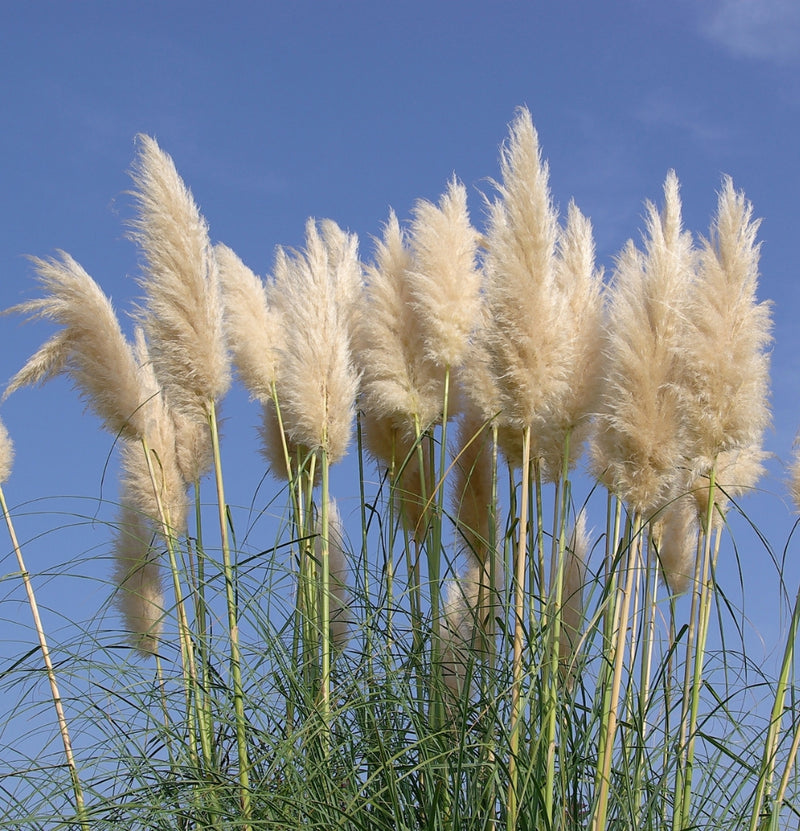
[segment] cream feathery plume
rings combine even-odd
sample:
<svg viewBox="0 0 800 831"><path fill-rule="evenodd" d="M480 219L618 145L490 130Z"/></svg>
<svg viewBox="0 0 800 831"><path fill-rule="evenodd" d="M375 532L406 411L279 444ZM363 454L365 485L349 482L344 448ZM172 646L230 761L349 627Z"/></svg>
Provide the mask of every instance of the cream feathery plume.
<svg viewBox="0 0 800 831"><path fill-rule="evenodd" d="M148 341L157 378L172 406L189 419L207 421L210 402L218 402L224 396L230 381L229 363L224 337L218 269L208 237L208 229L189 191L178 174L172 160L151 137L139 135L140 151L132 172L139 215L133 222L133 237L140 245L146 261L141 282L147 296L140 317Z"/></svg>
<svg viewBox="0 0 800 831"><path fill-rule="evenodd" d="M114 546L114 579L119 591L115 599L133 646L142 654L148 656L157 653L165 615L163 591L158 554L153 548L154 534L146 518L123 500Z"/></svg>
<svg viewBox="0 0 800 831"><path fill-rule="evenodd" d="M722 451L717 454L714 495L714 511L712 515L712 528L715 530L721 527L730 502L752 490L765 471L764 463L770 454L761 449L760 435L757 442L751 445ZM695 501L697 518L704 525L708 516L709 490L709 480L707 476L696 476L689 489Z"/></svg>
<svg viewBox="0 0 800 831"><path fill-rule="evenodd" d="M688 450L680 387L682 367L681 348L685 341L685 309L694 276L695 259L690 234L682 230L678 182L674 172L669 172L664 185L665 204L661 216L652 202L647 204L647 234L644 253L640 253L630 241L619 256L613 283L605 351L606 367L600 411L591 444L592 462L595 475L633 509L647 515L663 506L679 483Z"/></svg>
<svg viewBox="0 0 800 831"><path fill-rule="evenodd" d="M290 255L280 249L275 266L275 305L287 331L293 334L283 345L278 370L278 393L285 430L293 442L315 449L324 448L331 464L343 458L349 444L359 379L351 355L350 322L353 312L338 301L343 297L355 296L356 292L342 283L361 283L361 270L354 236L346 252L334 252L345 257L340 263L335 255L331 257L314 221L309 220L306 230L306 250Z"/></svg>
<svg viewBox="0 0 800 831"><path fill-rule="evenodd" d="M496 588L492 596L490 589L492 584L491 567L489 560L483 563L475 561L469 564L463 575L448 581L445 588L443 608L441 655L443 680L453 695L459 697L465 693L467 676L471 661L485 656L486 645L485 637L493 638L494 622L502 607L502 588ZM502 587L503 583L501 558L495 554L495 587Z"/></svg>
<svg viewBox="0 0 800 831"><path fill-rule="evenodd" d="M752 219L752 207L741 192L736 192L730 177L725 177L719 194L717 212L712 223L708 240L703 240L697 280L688 307L689 332L682 347L685 372L682 385L685 392L684 406L692 442L691 460L697 475L707 474L719 453L729 449L759 446L770 419L768 402L769 388L769 356L767 350L771 342L771 303L756 301L760 245L755 241L760 221Z"/></svg>
<svg viewBox="0 0 800 831"><path fill-rule="evenodd" d="M481 333L502 404L501 422L521 429L530 426L534 437L539 426L547 421L554 402L562 394L567 382L569 357L562 349L561 321L564 315L564 298L557 288L555 268L555 250L557 235L557 217L550 198L547 164L542 161L537 135L528 109L521 109L511 126L509 139L501 154L502 184L497 184L499 198L490 205L485 262L488 324Z"/></svg>
<svg viewBox="0 0 800 831"><path fill-rule="evenodd" d="M14 457L14 452L13 443L7 430L3 422L0 420L0 485L4 484L10 476Z"/></svg>
<svg viewBox="0 0 800 831"><path fill-rule="evenodd" d="M591 223L572 202L568 210L566 226L559 236L555 268L557 290L562 294L564 314L561 324L562 352L567 357L567 383L550 409L550 416L537 432L535 443L542 461L542 471L546 480L554 481L561 475L565 442L569 435L569 451L568 466L572 469L580 456L591 427L590 415L596 411L602 370L603 318L604 313L602 271L595 269L595 253Z"/></svg>
<svg viewBox="0 0 800 831"><path fill-rule="evenodd" d="M458 532L464 541L468 556L484 563L490 550L494 548L494 541L490 539L490 516L495 507L492 502L491 431L475 406L467 406L459 421L455 444L455 480L452 497L452 506Z"/></svg>
<svg viewBox="0 0 800 831"><path fill-rule="evenodd" d="M141 329L136 329L135 354L139 363L142 386L145 396L142 411L144 422L143 442L137 439L124 439L121 446L121 476L127 503L135 510L150 518L165 535L182 533L185 529L188 510L187 484L196 480L209 463L209 435L198 435L198 428L205 427L194 422L182 424L188 435L179 440L175 418L158 384L152 364L149 359L148 347ZM185 477L184 471L195 474L190 480ZM145 454L145 449L149 453L150 465ZM183 467L179 462L183 455ZM162 521L169 526L163 528Z"/></svg>
<svg viewBox="0 0 800 831"><path fill-rule="evenodd" d="M476 263L478 234L471 224L468 211L466 188L453 177L437 206L426 200L419 200L414 207L411 234L413 265L406 277L415 312L419 319L427 358L438 366L454 368L461 363L477 321L480 299L481 277Z"/></svg>
<svg viewBox="0 0 800 831"><path fill-rule="evenodd" d="M11 380L5 392L5 397L25 385L45 382L59 374L68 375L91 408L101 419L109 432L133 439L141 437L145 432L144 415L141 408L145 398L138 366L130 344L122 333L116 314L110 301L97 284L69 254L60 251L60 259L32 259L45 296L13 306L7 313L22 313L33 319L51 320L64 327L44 345Z"/></svg>
<svg viewBox="0 0 800 831"><path fill-rule="evenodd" d="M343 649L349 637L350 612L348 603L349 599L347 558L344 541L344 526L335 500L328 500L328 547L330 582L330 592L329 615L331 640L337 650ZM315 540L315 553L318 559L322 556L321 521L318 516L316 531L318 535Z"/></svg>
<svg viewBox="0 0 800 831"><path fill-rule="evenodd" d="M589 551L589 534L586 528L586 519L584 511L579 511L569 541L564 553L565 558L562 589L561 628L559 643L559 653L561 677L571 690L577 672L576 656L580 641L584 612L583 593L586 580L586 563Z"/></svg>
<svg viewBox="0 0 800 831"><path fill-rule="evenodd" d="M362 375L360 405L364 412L377 419L389 419L393 425L413 435L415 418L422 432L440 418L443 395L443 373L426 355L420 322L414 311L414 302L407 276L413 265L413 257L396 216L392 211L384 228L382 240L376 241L375 264L367 266L364 307L358 319L355 342L355 354Z"/></svg>
<svg viewBox="0 0 800 831"><path fill-rule="evenodd" d="M218 243L214 249L219 268L223 292L225 329L228 345L240 379L252 396L262 403L272 399L279 358L278 347L281 339L282 325L278 313L269 303L267 285L252 272L230 248Z"/></svg>
<svg viewBox="0 0 800 831"><path fill-rule="evenodd" d="M687 589L694 576L699 528L696 506L689 497L684 495L672 500L659 514L651 529L651 539L655 546L662 577L670 592L675 595L683 594Z"/></svg>
<svg viewBox="0 0 800 831"><path fill-rule="evenodd" d="M796 511L800 512L800 435L795 440L795 447L792 461L789 467L789 491Z"/></svg>

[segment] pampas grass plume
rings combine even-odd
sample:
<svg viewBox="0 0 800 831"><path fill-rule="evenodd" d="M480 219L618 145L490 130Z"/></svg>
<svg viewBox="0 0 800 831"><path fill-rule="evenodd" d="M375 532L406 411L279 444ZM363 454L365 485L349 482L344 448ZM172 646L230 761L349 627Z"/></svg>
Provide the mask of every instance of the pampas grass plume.
<svg viewBox="0 0 800 831"><path fill-rule="evenodd" d="M116 600L134 647L143 655L157 654L165 612L158 554L152 549L153 533L144 516L123 501L121 515L117 525L114 547L114 577L119 590Z"/></svg>
<svg viewBox="0 0 800 831"><path fill-rule="evenodd" d="M755 242L760 221L752 219L752 207L741 192L736 191L730 178L725 176L708 240L703 240L697 280L688 308L689 327L685 347L686 370L683 383L686 392L684 406L693 444L692 461L697 474L706 474L719 453L731 449L758 445L770 420L768 404L769 382L769 356L767 350L771 342L770 303L756 301L760 245Z"/></svg>
<svg viewBox="0 0 800 831"><path fill-rule="evenodd" d="M279 357L277 348L282 334L282 325L278 314L269 304L266 285L241 260L229 247L217 243L214 250L219 268L223 294L226 337L239 377L252 396L263 403L272 399Z"/></svg>
<svg viewBox="0 0 800 831"><path fill-rule="evenodd" d="M140 152L132 171L139 214L133 224L133 237L139 244L146 260L141 282L146 294L146 301L140 315L150 348L156 375L172 406L189 418L199 421L207 421L210 402L220 401L228 388L230 375L223 330L223 319L217 265L209 242L207 226L192 197L176 170L172 160L151 137L139 135Z"/></svg>
<svg viewBox="0 0 800 831"><path fill-rule="evenodd" d="M382 239L377 241L374 262L366 267L363 310L358 319L355 342L355 356L362 375L360 406L370 417L390 420L391 424L412 434L415 418L423 431L440 417L443 392L442 373L426 355L421 323L417 316L408 276L413 266L413 257L396 215L392 211L385 225Z"/></svg>
<svg viewBox="0 0 800 831"><path fill-rule="evenodd" d="M10 476L14 457L14 452L13 443L7 430L3 422L0 420L0 485L4 484Z"/></svg>
<svg viewBox="0 0 800 831"><path fill-rule="evenodd" d="M45 343L9 383L5 396L25 385L44 382L59 374L68 375L109 432L133 439L141 438L145 433L144 415L141 408L145 399L138 366L130 344L123 334L111 302L96 283L68 253L60 252L58 259L32 259L44 297L19 304L7 311L29 315L29 319L48 319L64 328Z"/></svg>
<svg viewBox="0 0 800 831"><path fill-rule="evenodd" d="M338 249L330 255L314 221L310 220L306 226L306 251L290 254L280 251L275 264L275 303L285 328L293 336L283 344L278 371L278 392L285 429L292 441L312 449L324 448L332 464L343 457L349 444L359 377L352 360L350 322L354 311L342 304L342 299L355 297L358 291L341 283L360 284L361 274L355 239L351 238L345 252Z"/></svg>
<svg viewBox="0 0 800 831"><path fill-rule="evenodd" d="M420 319L426 355L436 365L454 368L461 363L477 319L479 303L480 277L476 261L478 234L470 223L465 186L453 178L437 206L426 200L419 200L414 208L411 235L414 263L407 277L415 310Z"/></svg>
<svg viewBox="0 0 800 831"><path fill-rule="evenodd" d="M537 134L528 111L523 108L511 125L509 139L501 154L502 184L497 185L499 197L490 207L485 262L488 325L481 334L498 390L502 409L501 421L520 429L545 423L553 400L565 389L569 357L562 352L561 322L564 316L563 299L555 283L554 257L557 234L557 216L551 202L548 180L548 168L541 158Z"/></svg>

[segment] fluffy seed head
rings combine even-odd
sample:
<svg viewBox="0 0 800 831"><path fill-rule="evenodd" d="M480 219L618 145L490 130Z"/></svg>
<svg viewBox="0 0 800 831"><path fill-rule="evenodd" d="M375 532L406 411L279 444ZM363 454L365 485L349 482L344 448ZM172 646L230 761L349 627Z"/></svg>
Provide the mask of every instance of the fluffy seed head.
<svg viewBox="0 0 800 831"><path fill-rule="evenodd" d="M27 315L31 319L48 319L64 327L44 344L8 384L5 396L26 385L45 382L59 374L68 375L90 407L101 419L108 432L135 440L144 434L144 416L141 408L146 397L137 363L131 346L123 334L111 302L97 284L69 254L60 251L58 259L32 258L44 296L15 306L8 311Z"/></svg>
<svg viewBox="0 0 800 831"><path fill-rule="evenodd" d="M691 438L693 467L697 475L707 474L719 452L759 444L770 419L768 404L769 382L769 356L767 350L771 342L770 304L756 301L760 245L755 242L760 221L752 219L752 207L741 192L736 192L731 179L726 177L719 195L717 212L711 226L709 239L703 241L697 279L687 311L689 329L684 346L685 374L683 378L684 406Z"/></svg>
<svg viewBox="0 0 800 831"><path fill-rule="evenodd" d="M681 230L681 212L677 178L671 171L664 186L665 206L661 216L652 204L648 204L647 235L644 254L639 252L630 241L619 257L613 285L605 351L606 374L603 383L603 396L591 449L596 476L628 504L645 515L663 506L679 482L681 469L688 451L680 388L682 368L680 358L684 337L685 306L693 278L694 257L690 235Z"/></svg>
<svg viewBox="0 0 800 831"><path fill-rule="evenodd" d="M487 316L488 324L481 334L502 405L501 421L521 429L531 425L535 436L540 425L546 423L555 401L567 383L568 359L562 350L560 323L564 315L564 298L557 289L554 258L557 232L557 216L551 202L547 166L541 159L538 140L529 111L521 110L511 127L509 140L501 155L502 184L497 185L499 197L490 207L485 263Z"/></svg>
<svg viewBox="0 0 800 831"><path fill-rule="evenodd" d="M416 417L423 431L440 417L443 397L443 379L441 370L426 355L421 323L417 316L408 276L413 266L413 258L395 213L391 213L385 226L382 240L376 242L375 264L367 266L363 305L356 330L355 356L362 375L360 405L365 413L378 420L390 419L394 426L411 434Z"/></svg>
<svg viewBox="0 0 800 831"><path fill-rule="evenodd" d="M0 421L0 485L6 482L10 475L12 467L14 454L13 443L7 430L2 421Z"/></svg>
<svg viewBox="0 0 800 831"><path fill-rule="evenodd" d="M349 235L347 245L330 250L311 219L306 228L306 250L292 254L279 251L275 267L275 303L286 331L293 334L283 345L278 372L278 392L285 429L292 441L313 449L324 448L332 464L343 457L349 444L359 378L351 357L351 322L354 312L346 303L357 295L361 277L355 235Z"/></svg>
<svg viewBox="0 0 800 831"><path fill-rule="evenodd" d="M207 420L210 401L220 401L229 386L229 363L225 345L217 264L209 242L207 226L190 193L176 171L173 161L151 137L140 135L140 152L132 170L139 215L133 223L133 237L141 247L145 260L141 283L147 296L140 316L150 347L156 374L172 406L189 418L199 421Z"/></svg>
<svg viewBox="0 0 800 831"><path fill-rule="evenodd" d="M154 534L147 520L123 501L122 509L114 544L114 577L118 590L116 601L133 646L145 656L157 653L165 612L158 554L153 548Z"/></svg>
<svg viewBox="0 0 800 831"><path fill-rule="evenodd" d="M263 403L272 398L279 356L278 349L282 333L282 324L276 311L268 302L267 288L262 280L253 273L229 247L217 243L214 250L219 268L223 292L225 329L227 342L240 379L252 396Z"/></svg>
<svg viewBox="0 0 800 831"><path fill-rule="evenodd" d="M418 201L414 209L411 235L414 263L407 275L411 297L421 325L426 355L435 365L453 368L461 363L468 345L468 340L475 326L479 307L480 275L476 265L478 234L470 223L465 186L453 179L437 206L425 200Z"/></svg>

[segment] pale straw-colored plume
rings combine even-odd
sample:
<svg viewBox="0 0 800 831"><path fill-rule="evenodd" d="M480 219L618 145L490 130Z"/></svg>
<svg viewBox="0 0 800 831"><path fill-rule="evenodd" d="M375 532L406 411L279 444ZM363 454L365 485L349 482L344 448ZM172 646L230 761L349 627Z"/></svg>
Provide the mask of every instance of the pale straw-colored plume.
<svg viewBox="0 0 800 831"><path fill-rule="evenodd" d="M648 202L645 253L640 253L630 241L618 258L612 289L606 341L606 365L601 406L591 446L593 470L598 478L634 510L647 515L663 506L680 483L688 448L680 385L683 371L680 351L685 341L685 310L694 274L694 253L690 235L682 230L678 180L673 172L668 173L664 188L665 206L660 216L655 206Z"/></svg>
<svg viewBox="0 0 800 831"><path fill-rule="evenodd" d="M591 223L572 202L568 210L566 226L560 233L556 255L555 271L557 291L563 296L563 316L560 327L562 353L567 357L567 383L555 399L548 418L538 431L535 441L542 464L542 472L546 480L554 481L561 475L565 445L569 440L568 468L572 468L580 457L591 426L591 414L596 411L602 370L603 317L604 313L602 271L595 268L594 242Z"/></svg>
<svg viewBox="0 0 800 831"><path fill-rule="evenodd" d="M118 590L116 602L133 646L144 655L156 654L165 616L164 599L160 569L159 554L154 548L155 536L148 520L123 500L114 543L114 577Z"/></svg>
<svg viewBox="0 0 800 831"><path fill-rule="evenodd" d="M485 562L489 553L494 547L493 535L490 528L490 519L496 507L493 503L492 486L492 436L488 424L476 407L468 405L460 418L455 440L454 483L452 494L452 508L460 541L464 543L467 556L480 562Z"/></svg>
<svg viewBox="0 0 800 831"><path fill-rule="evenodd" d="M349 635L349 627L350 621L347 555L345 551L344 527L336 502L329 499L328 506L328 544L330 587L329 615L331 640L336 649L341 650L346 645ZM316 531L318 535L315 541L315 554L318 560L322 552L321 523L318 516Z"/></svg>
<svg viewBox="0 0 800 831"><path fill-rule="evenodd" d="M437 206L426 200L419 200L414 207L411 229L412 267L406 274L414 311L419 318L426 357L438 366L454 368L461 363L477 321L480 299L481 278L477 265L478 234L469 221L466 188L453 178Z"/></svg>
<svg viewBox="0 0 800 831"><path fill-rule="evenodd" d="M350 441L359 379L351 354L351 322L354 311L343 304L343 298L356 298L361 279L356 237L351 234L347 247L330 253L314 221L310 220L306 226L306 251L293 253L279 252L275 267L275 304L286 331L293 334L283 342L279 364L277 388L285 430L292 441L313 450L324 449L330 462L334 463L343 457Z"/></svg>
<svg viewBox="0 0 800 831"><path fill-rule="evenodd" d="M761 436L754 444L722 451L717 455L715 470L714 509L712 516L712 528L716 530L722 525L731 500L736 499L752 490L765 471L764 463L770 455L761 448ZM709 475L701 475L694 478L688 489L695 501L697 518L705 527L709 504Z"/></svg>
<svg viewBox="0 0 800 831"><path fill-rule="evenodd" d="M36 383L43 383L59 374L68 375L90 407L101 419L106 429L113 434L133 439L141 438L145 431L145 419L142 406L146 398L139 369L130 344L122 332L111 302L96 283L68 253L60 252L60 259L33 259L39 284L45 293L43 297L21 303L7 311L27 315L29 319L48 319L62 327L27 363L11 380L5 392L6 396L23 386Z"/></svg>
<svg viewBox="0 0 800 831"><path fill-rule="evenodd" d="M752 207L741 192L735 191L731 178L725 176L708 240L703 240L699 258L698 276L687 310L689 327L682 353L685 369L682 386L685 393L684 406L692 445L690 461L697 476L707 474L719 453L730 449L758 447L770 419L768 402L769 388L769 355L767 350L771 342L770 303L756 301L760 245L755 241L760 221L752 219Z"/></svg>
<svg viewBox="0 0 800 831"><path fill-rule="evenodd" d="M363 309L358 319L355 342L356 359L362 375L360 401L361 410L371 418L389 420L392 426L413 435L415 419L422 432L440 418L443 399L443 373L426 355L421 324L416 314L408 276L413 267L413 258L395 213L391 213L384 229L382 240L376 241L375 263L366 267Z"/></svg>
<svg viewBox="0 0 800 831"><path fill-rule="evenodd" d="M230 374L223 330L223 311L216 260L208 238L208 230L191 194L179 176L171 159L150 136L139 135L140 152L132 171L138 208L132 235L141 247L145 261L141 281L146 297L140 316L148 342L156 375L172 407L194 421L207 421L211 403L220 401L229 386Z"/></svg>
<svg viewBox="0 0 800 831"><path fill-rule="evenodd" d="M486 639L494 637L494 620L501 611L503 577L501 557L495 556L494 566L488 560L482 564L474 561L469 564L462 575L446 582L443 606L441 655L443 680L454 696L461 696L466 692L468 675L475 672L475 659L484 659L491 648Z"/></svg>
<svg viewBox="0 0 800 831"><path fill-rule="evenodd" d="M282 340L283 328L278 313L269 303L267 285L252 272L230 248L218 243L214 248L219 270L223 293L225 330L228 346L240 380L253 397L263 403L272 399L279 357L278 349Z"/></svg>
<svg viewBox="0 0 800 831"><path fill-rule="evenodd" d="M696 506L690 496L680 496L669 503L658 516L652 526L651 541L654 546L663 580L672 594L679 595L686 591L694 577L697 554L699 526Z"/></svg>
<svg viewBox="0 0 800 831"><path fill-rule="evenodd" d="M122 459L122 476L127 500L134 508L150 518L164 534L181 534L185 529L188 506L187 485L197 482L210 467L212 459L210 432L207 424L194 421L172 410L160 387L150 358L148 345L142 329L137 327L134 339L134 353L138 362L145 403L142 407L145 423L143 441L124 440L121 447ZM146 450L149 455L152 476L149 469ZM162 520L168 527L162 528Z"/></svg>
<svg viewBox="0 0 800 831"><path fill-rule="evenodd" d="M571 690L577 670L576 664L581 635L584 613L583 593L586 580L586 563L589 551L590 536L587 531L585 514L582 510L577 516L569 541L564 553L565 560L563 570L561 617L561 627L559 641L559 655L561 678Z"/></svg>
<svg viewBox="0 0 800 831"><path fill-rule="evenodd" d="M547 165L541 159L538 138L528 111L523 108L511 125L509 139L501 154L502 183L497 185L499 196L490 206L485 255L487 322L480 334L498 390L502 412L499 421L521 429L531 426L535 435L538 427L548 420L553 406L566 387L569 367L568 355L563 351L561 322L565 314L563 294L558 290L555 262L557 216L550 197Z"/></svg>
<svg viewBox="0 0 800 831"><path fill-rule="evenodd" d="M3 422L0 420L0 485L6 482L10 476L14 457L14 452L13 443L7 430Z"/></svg>
<svg viewBox="0 0 800 831"><path fill-rule="evenodd" d="M495 625L504 584L502 560L497 544L497 530L492 530L491 515L496 512L492 494L491 433L476 407L468 406L460 419L455 444L455 482L451 499L459 536L460 548L466 561L465 574L448 582L444 607L444 633L443 656L444 680L454 693L462 692L470 655L479 655L490 649L489 641L494 637Z"/></svg>

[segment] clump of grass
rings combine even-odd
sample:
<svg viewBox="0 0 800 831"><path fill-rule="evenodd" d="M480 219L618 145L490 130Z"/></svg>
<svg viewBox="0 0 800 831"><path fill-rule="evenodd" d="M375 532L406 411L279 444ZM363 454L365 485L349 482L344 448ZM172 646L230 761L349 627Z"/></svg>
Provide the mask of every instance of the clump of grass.
<svg viewBox="0 0 800 831"><path fill-rule="evenodd" d="M6 393L66 373L123 448L121 497L111 545L113 591L130 639L125 648L104 616L51 648L44 634L5 498L0 497L40 643L2 669L0 684L24 708L36 652L43 657L66 764L41 755L3 774L13 827L156 828L658 829L779 827L782 810L798 811L794 767L800 731L784 728L800 605L796 605L778 678L760 677L728 633L741 627L731 596L717 585L717 566L738 502L763 473L762 433L768 421L769 306L757 301L758 247L751 207L725 178L707 242L683 230L677 176L667 174L662 211L648 203L643 249L626 245L607 286L596 266L591 224L572 203L562 222L549 195L548 173L529 111L518 111L500 157L501 176L482 237L470 222L465 188L453 178L438 204L419 201L406 227L391 213L370 263L360 263L357 238L329 220L308 222L304 250L278 249L271 277L261 280L227 246L211 244L207 224L168 155L145 136L134 170L137 216L132 234L144 254L139 331L130 343L104 293L69 255L35 262L44 296L14 309L61 327L14 377ZM230 383L230 364L263 410L265 449L274 483L261 519L226 502L217 409ZM56 668L67 666L79 696L65 702L56 685ZM772 700L762 723L746 715L761 684ZM10 473L10 442L0 429L0 481ZM330 466L340 464L339 489L352 473L353 492L332 494ZM208 471L213 472L213 522L201 496ZM589 473L575 473L589 441ZM71 745L72 725L91 740ZM711 637L716 603L720 643Z"/></svg>

